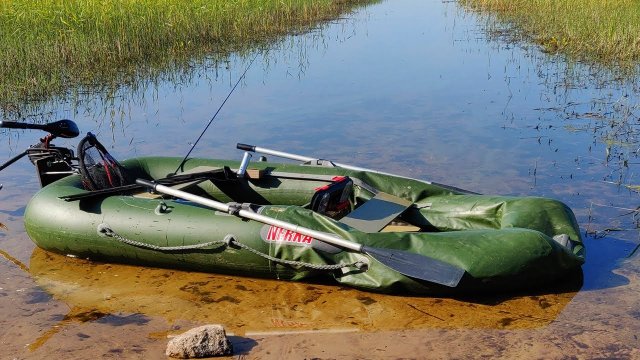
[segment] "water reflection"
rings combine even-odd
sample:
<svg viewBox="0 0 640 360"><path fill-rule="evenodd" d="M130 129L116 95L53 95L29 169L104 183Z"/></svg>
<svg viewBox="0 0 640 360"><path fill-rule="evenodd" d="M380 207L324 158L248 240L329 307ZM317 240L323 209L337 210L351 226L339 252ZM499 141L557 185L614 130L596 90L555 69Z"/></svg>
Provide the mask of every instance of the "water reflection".
<svg viewBox="0 0 640 360"><path fill-rule="evenodd" d="M581 291L603 290L619 287L623 287L630 284L629 277L618 273L622 269L630 270L628 257L632 254L638 244L625 240L621 240L611 236L601 238L587 237L585 240L585 248L598 249L590 253L589 261L583 266L584 278L584 284Z"/></svg>
<svg viewBox="0 0 640 360"><path fill-rule="evenodd" d="M395 296L362 292L346 288L317 284L275 281L108 264L90 262L48 253L36 248L31 256L29 272L44 291L71 308L70 314L61 320L61 324L71 321L92 321L110 314L137 314L163 317L170 323L186 320L208 323L220 323L236 334L243 334L318 331L370 331L433 328L478 328L517 329L534 328L546 325L553 321L574 296L581 284L581 275L555 287L533 294L516 294L488 297L484 296L460 299Z"/></svg>

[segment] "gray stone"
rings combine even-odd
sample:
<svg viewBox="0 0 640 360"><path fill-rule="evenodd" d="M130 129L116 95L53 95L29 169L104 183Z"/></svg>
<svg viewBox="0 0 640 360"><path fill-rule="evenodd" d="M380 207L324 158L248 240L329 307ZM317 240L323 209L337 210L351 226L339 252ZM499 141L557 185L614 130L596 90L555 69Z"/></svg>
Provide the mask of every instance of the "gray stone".
<svg viewBox="0 0 640 360"><path fill-rule="evenodd" d="M233 351L232 345L227 338L224 328L220 325L205 325L188 331L171 339L167 346L166 355L171 357L184 359L189 358L199 358L216 356L231 355Z"/></svg>

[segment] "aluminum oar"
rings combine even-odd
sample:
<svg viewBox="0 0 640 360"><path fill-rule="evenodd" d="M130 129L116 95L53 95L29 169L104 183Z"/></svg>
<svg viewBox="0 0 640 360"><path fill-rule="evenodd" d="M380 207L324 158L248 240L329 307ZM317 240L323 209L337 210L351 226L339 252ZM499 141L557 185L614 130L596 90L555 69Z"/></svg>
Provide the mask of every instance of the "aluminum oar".
<svg viewBox="0 0 640 360"><path fill-rule="evenodd" d="M241 143L237 143L237 149L247 152L251 152L264 154L313 164L313 163L322 159L318 158L310 157L262 147ZM336 162L327 160L336 167L354 171L360 171L392 176L398 178L402 178L417 181L442 187L458 192L468 194L480 194L478 193L448 185L409 177L371 169Z"/></svg>
<svg viewBox="0 0 640 360"><path fill-rule="evenodd" d="M465 272L464 269L430 257L405 251L393 249L370 247L332 235L262 215L248 210L240 209L236 214L241 217L253 220L312 237L316 239L339 247L370 256L386 266L402 274L415 279L427 281L451 287L456 287ZM179 190L142 179L137 179L135 183L148 187L157 192L169 195L224 212L230 212L230 206L227 204Z"/></svg>
<svg viewBox="0 0 640 360"><path fill-rule="evenodd" d="M305 162L313 162L321 159L318 158L310 157L271 149L247 144L237 143L236 147L240 150L264 154L294 160ZM332 161L331 163L336 166L342 168L355 171L363 171L372 172L385 175L399 176L384 172L360 167L351 165L334 162Z"/></svg>

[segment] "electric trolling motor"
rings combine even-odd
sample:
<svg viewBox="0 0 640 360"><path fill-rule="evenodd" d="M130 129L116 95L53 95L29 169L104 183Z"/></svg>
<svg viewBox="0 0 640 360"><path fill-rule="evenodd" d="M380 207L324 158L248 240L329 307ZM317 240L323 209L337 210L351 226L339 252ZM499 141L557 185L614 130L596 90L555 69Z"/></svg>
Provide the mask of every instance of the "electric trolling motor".
<svg viewBox="0 0 640 360"><path fill-rule="evenodd" d="M54 146L51 141L56 138L76 138L79 134L79 130L75 122L65 119L46 124L35 124L6 121L0 121L0 128L44 130L49 133L36 144L31 146L23 152L12 158L0 166L0 172L26 155L36 167L41 185L43 187L57 180L76 173L77 166L73 162L77 160L72 149ZM2 186L0 183L0 190Z"/></svg>

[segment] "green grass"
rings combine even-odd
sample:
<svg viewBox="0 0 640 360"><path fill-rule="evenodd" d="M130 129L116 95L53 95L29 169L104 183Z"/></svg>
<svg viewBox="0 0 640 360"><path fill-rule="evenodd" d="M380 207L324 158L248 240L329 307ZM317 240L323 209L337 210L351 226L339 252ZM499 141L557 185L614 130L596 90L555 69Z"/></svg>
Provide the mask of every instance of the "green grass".
<svg viewBox="0 0 640 360"><path fill-rule="evenodd" d="M576 59L627 66L640 61L640 1L634 0L460 0L462 4L477 10L495 13L499 22L513 25L521 34L538 43L548 52L559 52L567 54Z"/></svg>
<svg viewBox="0 0 640 360"><path fill-rule="evenodd" d="M169 63L203 54L224 53L263 44L283 34L308 29L322 21L334 18L358 5L372 1L357 0L92 0L0 0L0 109L6 109L13 104L63 93L70 87L98 85L123 74L139 73L143 69L163 67Z"/></svg>

